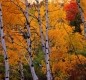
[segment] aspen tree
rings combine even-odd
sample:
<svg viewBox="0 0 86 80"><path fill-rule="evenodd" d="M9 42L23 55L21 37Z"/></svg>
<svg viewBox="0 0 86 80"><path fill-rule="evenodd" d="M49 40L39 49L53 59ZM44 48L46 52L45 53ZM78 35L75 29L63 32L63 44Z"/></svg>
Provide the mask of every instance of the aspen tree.
<svg viewBox="0 0 86 80"><path fill-rule="evenodd" d="M86 21L85 21L83 9L82 9L80 4L80 0L76 0L78 7L81 17L82 22L84 26L84 34L86 40Z"/></svg>
<svg viewBox="0 0 86 80"><path fill-rule="evenodd" d="M51 70L50 70L50 63L49 63L49 44L48 44L48 28L46 28L46 41L44 40L43 30L42 30L42 20L41 20L41 16L40 16L40 5L38 0L35 1L37 2L37 11L38 11L38 23L39 23L39 29L40 29L40 37L41 37L42 48L45 55L45 61L46 61L46 69L48 69L46 70L47 71L47 75L46 76L47 76L47 80L52 80ZM46 27L48 27L49 24L48 23L46 23ZM48 19L46 18L46 22L48 22ZM48 14L45 16L48 17ZM47 8L48 9L48 8ZM45 42L46 42L46 43ZM47 51L48 50L48 51Z"/></svg>
<svg viewBox="0 0 86 80"><path fill-rule="evenodd" d="M48 0L45 0L45 11L46 23L46 37L45 46L46 58L47 71L47 80L52 80L52 76L50 66L50 61L49 54L50 56L49 47L49 41L48 34L49 22L48 9Z"/></svg>
<svg viewBox="0 0 86 80"><path fill-rule="evenodd" d="M4 35L3 28L3 24L2 15L2 11L1 2L0 4L0 34L2 47L4 54L3 52L4 56L5 68L5 80L9 80L9 65L7 52L5 41L4 37L5 39Z"/></svg>
<svg viewBox="0 0 86 80"><path fill-rule="evenodd" d="M23 65L21 61L19 61L19 67L21 75L21 80L24 80L24 72Z"/></svg>
<svg viewBox="0 0 86 80"><path fill-rule="evenodd" d="M41 16L40 11L40 7L39 0L36 0L37 4L38 17L39 30L41 31L39 31L40 33L41 40L43 52L45 53L45 43L43 31L42 26L42 22L41 18L40 14Z"/></svg>
<svg viewBox="0 0 86 80"><path fill-rule="evenodd" d="M38 78L35 72L33 61L32 56L33 58L32 54L31 43L31 37L30 28L29 15L29 5L30 5L27 0L25 0L26 9L25 13L26 21L27 35L27 43L28 47L29 59L29 63L32 76L33 80L38 80Z"/></svg>

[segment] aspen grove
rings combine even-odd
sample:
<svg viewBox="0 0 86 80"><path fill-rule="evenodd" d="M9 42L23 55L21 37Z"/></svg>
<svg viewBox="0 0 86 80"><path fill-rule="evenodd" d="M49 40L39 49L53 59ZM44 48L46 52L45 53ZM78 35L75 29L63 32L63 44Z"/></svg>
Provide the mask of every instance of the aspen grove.
<svg viewBox="0 0 86 80"><path fill-rule="evenodd" d="M86 80L86 5L85 0L0 0L0 80Z"/></svg>

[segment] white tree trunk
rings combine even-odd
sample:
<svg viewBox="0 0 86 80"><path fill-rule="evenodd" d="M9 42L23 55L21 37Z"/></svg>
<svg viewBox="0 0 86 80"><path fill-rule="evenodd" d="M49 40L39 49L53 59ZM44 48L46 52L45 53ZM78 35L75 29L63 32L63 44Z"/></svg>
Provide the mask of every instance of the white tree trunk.
<svg viewBox="0 0 86 80"><path fill-rule="evenodd" d="M84 13L82 9L80 4L80 0L76 0L78 7L81 17L84 27L84 34L86 40L86 22L84 17Z"/></svg>
<svg viewBox="0 0 86 80"><path fill-rule="evenodd" d="M29 55L29 63L31 72L33 79L34 80L38 80L38 78L35 72L34 66L33 63L32 55L31 44L31 38L30 29L29 16L29 4L27 0L25 0L26 10L25 15L26 19L26 23L27 33L28 37L27 38L27 42Z"/></svg>
<svg viewBox="0 0 86 80"><path fill-rule="evenodd" d="M38 18L39 27L40 31L40 34L42 46L43 51L45 55L46 66L47 76L47 80L52 80L52 77L50 68L50 64L49 61L50 63L49 58L49 48L48 35L48 27L49 25L48 20L49 22L48 17L48 1L46 0L45 4L46 2L46 40L45 42L44 37L42 27L42 21L40 15L40 7L39 0L36 0L37 4Z"/></svg>
<svg viewBox="0 0 86 80"><path fill-rule="evenodd" d="M21 61L19 61L19 67L21 75L21 80L24 80L24 71L23 66Z"/></svg>
<svg viewBox="0 0 86 80"><path fill-rule="evenodd" d="M5 68L5 80L9 80L9 65L7 52L6 47L4 36L3 27L2 15L2 11L1 4L0 2L0 34L2 47L4 52L4 56Z"/></svg>
<svg viewBox="0 0 86 80"><path fill-rule="evenodd" d="M39 15L41 15L40 12L40 7L39 0L36 0L37 4L38 17L39 30L41 31L39 31L40 33L41 40L43 52L46 53L45 50L45 43L43 31L42 24L41 16Z"/></svg>
<svg viewBox="0 0 86 80"><path fill-rule="evenodd" d="M44 37L42 27L42 22L40 14L40 7L39 0L36 0L37 4L38 18L39 27L41 40L42 46L43 51L45 55L46 67L47 74L46 77L47 75L47 80L52 80L52 77L50 68L50 64L49 61L50 63L49 58L49 49L48 36L48 27L49 25L48 20L49 22L48 17L48 11L47 13L48 9L48 2L46 2L46 40L45 42Z"/></svg>
<svg viewBox="0 0 86 80"><path fill-rule="evenodd" d="M53 79L52 76L50 67L50 63L49 54L50 56L49 51L49 43L48 34L49 22L48 9L48 0L45 0L45 8L46 20L46 43L45 47L46 51L46 59L47 71L47 80L52 80Z"/></svg>

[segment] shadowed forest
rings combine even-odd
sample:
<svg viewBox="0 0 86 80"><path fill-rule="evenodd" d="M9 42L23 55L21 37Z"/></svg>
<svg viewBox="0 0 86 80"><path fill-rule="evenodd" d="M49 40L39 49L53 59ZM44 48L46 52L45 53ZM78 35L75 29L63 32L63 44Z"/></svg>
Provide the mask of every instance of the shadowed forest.
<svg viewBox="0 0 86 80"><path fill-rule="evenodd" d="M44 0L42 1L38 0L34 0L31 4L31 0L0 0L0 80L86 80L86 0Z"/></svg>

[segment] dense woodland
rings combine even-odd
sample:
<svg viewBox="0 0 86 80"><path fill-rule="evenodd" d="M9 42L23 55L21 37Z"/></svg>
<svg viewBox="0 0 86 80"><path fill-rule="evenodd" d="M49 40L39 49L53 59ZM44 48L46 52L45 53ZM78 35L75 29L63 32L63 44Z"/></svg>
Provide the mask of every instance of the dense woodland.
<svg viewBox="0 0 86 80"><path fill-rule="evenodd" d="M0 80L86 80L86 0L55 0L47 1L49 0L44 0L40 2L40 0L34 0L33 4L29 3L30 0L0 0Z"/></svg>

